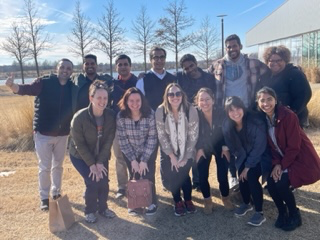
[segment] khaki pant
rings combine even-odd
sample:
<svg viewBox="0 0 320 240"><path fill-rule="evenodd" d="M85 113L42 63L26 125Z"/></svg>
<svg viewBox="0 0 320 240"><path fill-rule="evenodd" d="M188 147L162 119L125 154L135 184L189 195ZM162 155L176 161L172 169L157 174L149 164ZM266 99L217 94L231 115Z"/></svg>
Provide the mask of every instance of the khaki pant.
<svg viewBox="0 0 320 240"><path fill-rule="evenodd" d="M63 161L65 156L67 141L68 136L59 136L55 137L43 135L38 132L35 132L34 135L35 148L38 159L39 165L39 191L41 200L49 199L50 187L52 196L60 194L61 188L61 184L63 169Z"/></svg>
<svg viewBox="0 0 320 240"><path fill-rule="evenodd" d="M118 189L126 189L128 180L128 170L126 162L122 153L120 149L117 133L116 132L115 137L113 143L113 150L115 158L116 173L117 177L118 185Z"/></svg>

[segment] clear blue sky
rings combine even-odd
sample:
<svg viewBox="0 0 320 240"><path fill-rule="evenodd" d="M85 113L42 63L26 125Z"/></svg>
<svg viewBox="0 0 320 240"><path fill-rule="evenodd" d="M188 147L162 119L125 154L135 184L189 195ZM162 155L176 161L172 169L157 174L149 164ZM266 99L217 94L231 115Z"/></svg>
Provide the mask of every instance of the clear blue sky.
<svg viewBox="0 0 320 240"><path fill-rule="evenodd" d="M228 15L224 21L225 36L235 33L239 35L242 40L244 47L243 52L251 52L256 49L247 49L245 46L245 36L246 32L284 3L287 0L232 0L228 1L214 0L184 0L187 7L187 14L192 16L196 21L194 25L190 31L196 31L199 27L202 19L208 15L211 19L213 25L217 28L219 35L221 34L221 21L216 16L222 14ZM45 30L49 32L53 38L53 47L48 51L44 52L40 57L41 62L46 59L52 61L57 60L63 57L68 57L76 63L82 61L69 54L67 50L68 42L66 36L70 34L70 30L72 26L72 14L74 10L75 1L57 0L53 1L43 0L34 0L39 8L38 14L41 19L46 25ZM156 21L161 17L165 15L164 9L168 4L168 0L114 0L115 6L120 14L124 19L121 26L126 29L126 37L129 41L134 39L131 31L132 21L134 21L139 11L141 5L146 5L150 18ZM23 15L23 0L1 0L0 9L0 44L9 33L11 23L19 16ZM97 0L85 1L81 0L81 6L85 14L90 18L93 23L97 23L104 10L103 6L107 4L107 0ZM6 53L0 50L0 65L10 65L14 59ZM104 63L108 61L106 56L101 52L97 51L98 61ZM142 62L142 57L131 56L135 62ZM168 53L168 60L174 60L172 53Z"/></svg>

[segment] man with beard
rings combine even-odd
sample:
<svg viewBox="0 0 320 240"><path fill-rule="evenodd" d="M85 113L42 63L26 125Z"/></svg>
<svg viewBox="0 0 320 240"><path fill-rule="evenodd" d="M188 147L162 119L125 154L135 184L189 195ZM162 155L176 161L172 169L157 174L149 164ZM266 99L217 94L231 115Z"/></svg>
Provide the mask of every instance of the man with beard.
<svg viewBox="0 0 320 240"><path fill-rule="evenodd" d="M261 75L265 74L268 70L267 66L259 60L250 58L245 54L241 54L242 46L240 39L235 33L226 38L225 43L225 49L227 54L222 58L212 63L208 70L212 74L215 76L217 85L217 103L223 107L227 97L234 96L238 96L243 102L247 108L253 108L255 105L255 91L257 82L260 78ZM230 170L232 178L230 180L230 188L234 188L239 184L236 175L236 170L233 163L234 159L232 156L230 164Z"/></svg>

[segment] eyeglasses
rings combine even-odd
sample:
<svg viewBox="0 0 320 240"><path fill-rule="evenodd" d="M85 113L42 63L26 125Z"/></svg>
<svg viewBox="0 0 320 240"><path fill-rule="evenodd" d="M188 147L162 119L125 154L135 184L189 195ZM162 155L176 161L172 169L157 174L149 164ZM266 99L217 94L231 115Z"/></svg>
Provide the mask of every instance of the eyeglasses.
<svg viewBox="0 0 320 240"><path fill-rule="evenodd" d="M169 98L173 98L174 96L179 97L183 96L182 95L182 92L180 91L177 92L173 93L175 92L171 92L167 93L167 95Z"/></svg>
<svg viewBox="0 0 320 240"><path fill-rule="evenodd" d="M156 61L162 60L160 61L162 61L166 59L166 56L164 55L160 55L162 56L153 56L152 59Z"/></svg>
<svg viewBox="0 0 320 240"><path fill-rule="evenodd" d="M268 60L269 63L277 63L277 64L282 62L284 60L282 59L278 59L274 60Z"/></svg>

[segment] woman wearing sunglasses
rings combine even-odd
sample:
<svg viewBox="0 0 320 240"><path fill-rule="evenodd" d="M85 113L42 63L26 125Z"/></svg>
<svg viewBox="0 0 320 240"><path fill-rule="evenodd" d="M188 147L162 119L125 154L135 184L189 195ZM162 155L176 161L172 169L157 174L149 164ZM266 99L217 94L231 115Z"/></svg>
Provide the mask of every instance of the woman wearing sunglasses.
<svg viewBox="0 0 320 240"><path fill-rule="evenodd" d="M188 104L186 95L178 84L174 83L168 85L165 91L163 102L158 108L156 112L156 122L159 140L163 158L161 160L161 169L163 176L169 184L169 188L172 194L175 205L175 216L182 216L188 213L194 213L196 210L193 204L191 195L192 189L191 180L189 176L189 172L195 157L195 147L198 137L199 120L197 111L189 102ZM180 194L181 188L184 196L184 201L182 201Z"/></svg>
<svg viewBox="0 0 320 240"><path fill-rule="evenodd" d="M109 189L108 164L111 148L115 134L116 126L114 110L107 108L108 100L108 89L104 81L96 80L91 85L89 89L89 97L90 103L88 107L78 111L74 116L71 125L71 140L69 149L71 162L83 178L86 186L85 197L85 220L89 223L93 223L97 221L96 212L98 211L100 215L107 218L111 218L115 217L115 213L108 208L107 203Z"/></svg>

